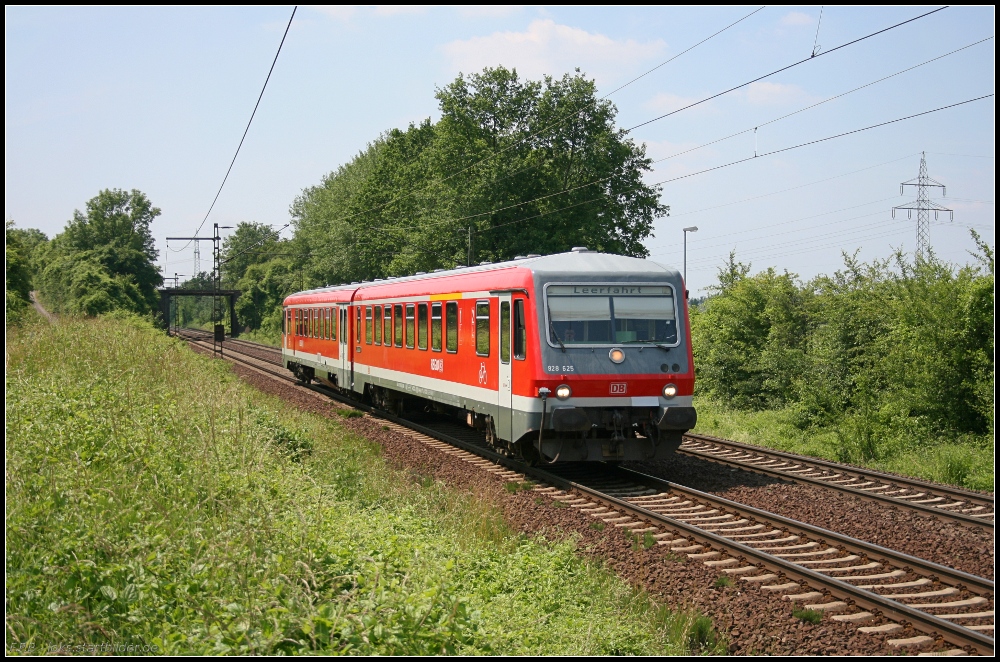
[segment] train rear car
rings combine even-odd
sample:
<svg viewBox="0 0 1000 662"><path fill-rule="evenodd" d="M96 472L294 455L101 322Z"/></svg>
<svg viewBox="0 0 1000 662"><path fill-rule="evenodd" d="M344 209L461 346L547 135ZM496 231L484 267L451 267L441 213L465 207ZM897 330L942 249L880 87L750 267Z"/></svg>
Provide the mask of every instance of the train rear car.
<svg viewBox="0 0 1000 662"><path fill-rule="evenodd" d="M502 452L542 462L648 460L669 457L680 444L682 433L694 426L696 415L691 400L694 382L688 315L682 280L677 271L651 261L574 249L567 253L306 292L286 298L286 332L283 345L286 366L303 379L317 379L396 413L429 410L455 417L483 431L490 444Z"/></svg>

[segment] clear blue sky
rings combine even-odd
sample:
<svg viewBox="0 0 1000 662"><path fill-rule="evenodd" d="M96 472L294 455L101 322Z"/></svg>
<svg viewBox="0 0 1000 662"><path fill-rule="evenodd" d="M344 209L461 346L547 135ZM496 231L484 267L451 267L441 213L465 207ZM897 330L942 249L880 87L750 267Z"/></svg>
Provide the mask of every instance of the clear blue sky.
<svg viewBox="0 0 1000 662"><path fill-rule="evenodd" d="M206 212L236 149L292 8L5 8L5 215L20 227L37 227L52 237L100 188L139 188L164 212L153 225L166 275L191 273L191 250L166 254L163 237L192 234ZM353 156L382 131L438 115L433 92L459 74L503 63L532 78L582 69L607 93L757 8L711 8L543 8L300 7L242 152L207 226L253 220L283 226L295 195ZM730 249L758 270L772 265L807 278L839 268L841 251L860 249L862 258L887 257L894 247L913 250L914 223L888 210L913 196L898 197L900 182L917 176L920 151L926 151L931 175L948 185L945 205L955 210L955 222L943 218L931 228L931 243L943 259L968 262L970 225L994 243L994 98L979 102L665 184L662 198L673 214L659 221L647 244L654 258L681 267L681 227L698 225L688 244L689 283L694 292L707 286ZM954 7L791 69L762 82L633 131L656 160L741 131L994 35L994 7ZM658 164L648 181L667 180L754 154L783 148L994 92L995 42L991 40L779 122ZM624 129L809 56L815 42L819 6L767 8L612 96ZM929 10L909 7L825 7L818 36L821 52Z"/></svg>

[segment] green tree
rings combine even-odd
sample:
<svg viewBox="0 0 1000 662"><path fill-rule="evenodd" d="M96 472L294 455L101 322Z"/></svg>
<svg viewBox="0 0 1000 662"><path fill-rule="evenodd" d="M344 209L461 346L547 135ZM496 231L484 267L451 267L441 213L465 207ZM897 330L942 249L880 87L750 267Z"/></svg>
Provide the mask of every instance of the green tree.
<svg viewBox="0 0 1000 662"><path fill-rule="evenodd" d="M755 409L783 405L794 397L795 379L802 367L809 322L805 303L806 293L797 285L794 274L778 274L771 268L754 276L749 276L750 266L736 262L733 254L719 273L720 285L715 288L715 293L696 312L692 331L700 388L737 407Z"/></svg>
<svg viewBox="0 0 1000 662"><path fill-rule="evenodd" d="M40 288L45 299L57 310L93 315L120 309L142 314L151 314L158 309L157 288L164 282L154 263L157 257L150 225L161 212L138 190L105 189L86 203L86 213L77 210L63 232L45 245L39 258L46 265L40 276Z"/></svg>
<svg viewBox="0 0 1000 662"><path fill-rule="evenodd" d="M519 254L559 252L578 244L619 254L646 256L642 240L651 235L653 220L669 211L659 200L659 190L641 181L650 166L642 145L637 145L614 125L616 110L610 102L597 99L594 83L579 74L526 82L514 71L500 67L459 78L436 92L442 118L386 132L349 163L326 176L318 186L305 189L291 208L297 232L293 242L306 278L315 283L341 283L450 267L470 262L506 260Z"/></svg>
<svg viewBox="0 0 1000 662"><path fill-rule="evenodd" d="M264 263L250 266L238 286L242 293L236 304L237 316L241 323L252 329L258 329L268 336L275 338L281 333L282 319L282 303L285 297L303 287L301 277L292 260L285 258L277 258Z"/></svg>
<svg viewBox="0 0 1000 662"><path fill-rule="evenodd" d="M7 323L17 323L30 302L30 296L32 275L30 263L30 248L26 246L22 236L14 226L14 222L9 220L5 222L5 311Z"/></svg>
<svg viewBox="0 0 1000 662"><path fill-rule="evenodd" d="M272 257L279 249L279 238L277 232L266 224L251 222L240 222L234 232L223 240L222 255L222 266L223 280L228 284L234 284L242 278L244 274L251 265L266 261Z"/></svg>

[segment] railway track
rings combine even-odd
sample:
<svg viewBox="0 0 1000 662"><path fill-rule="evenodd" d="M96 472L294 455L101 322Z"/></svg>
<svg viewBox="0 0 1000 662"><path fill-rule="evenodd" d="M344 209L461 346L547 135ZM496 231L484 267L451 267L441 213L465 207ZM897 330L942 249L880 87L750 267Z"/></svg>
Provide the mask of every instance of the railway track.
<svg viewBox="0 0 1000 662"><path fill-rule="evenodd" d="M992 496L952 487L934 484L919 480L782 452L709 436L688 433L680 448L680 452L705 460L801 483L835 489L868 500L905 507L944 520L959 522L966 525L994 528L994 500Z"/></svg>
<svg viewBox="0 0 1000 662"><path fill-rule="evenodd" d="M780 594L788 601L809 610L829 614L832 619L857 625L862 632L887 633L890 645L905 647L935 643L953 646L952 651L994 655L993 581L721 498L628 469L600 466L529 467L493 452L475 431L450 421L415 422L387 414L347 398L323 386L303 386L385 419L393 428L426 444L514 482L532 481L533 489L607 525L625 530L644 544L666 546L671 552L716 569L737 583ZM252 343L227 341L226 357L287 382L299 383L280 367L280 350ZM208 333L182 331L178 335L206 349L212 346ZM872 625L881 616L890 622Z"/></svg>

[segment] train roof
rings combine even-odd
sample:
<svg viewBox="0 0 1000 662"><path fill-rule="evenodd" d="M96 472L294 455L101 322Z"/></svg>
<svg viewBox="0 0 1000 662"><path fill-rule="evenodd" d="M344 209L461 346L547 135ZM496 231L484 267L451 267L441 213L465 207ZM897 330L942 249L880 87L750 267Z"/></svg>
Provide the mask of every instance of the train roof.
<svg viewBox="0 0 1000 662"><path fill-rule="evenodd" d="M330 286L303 291L290 295L287 299L303 296L356 290L387 285L513 269L522 269L546 278L573 278L587 276L589 281L596 275L616 275L630 279L655 278L656 280L677 278L681 274L675 269L651 260L591 251L584 248L575 248L569 252L547 255L532 255L498 263L482 263L477 265L410 275Z"/></svg>

